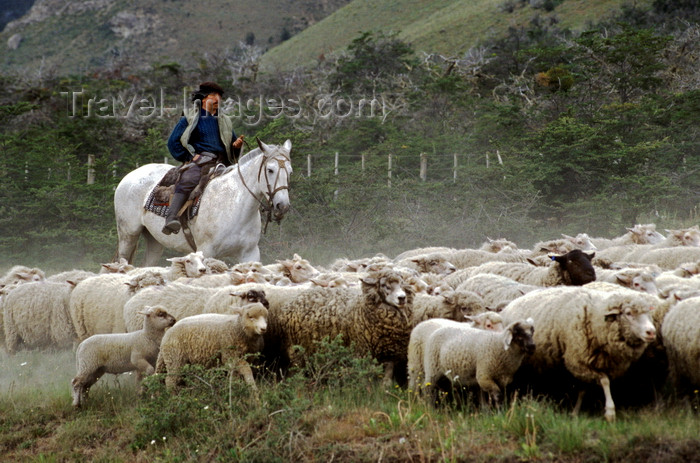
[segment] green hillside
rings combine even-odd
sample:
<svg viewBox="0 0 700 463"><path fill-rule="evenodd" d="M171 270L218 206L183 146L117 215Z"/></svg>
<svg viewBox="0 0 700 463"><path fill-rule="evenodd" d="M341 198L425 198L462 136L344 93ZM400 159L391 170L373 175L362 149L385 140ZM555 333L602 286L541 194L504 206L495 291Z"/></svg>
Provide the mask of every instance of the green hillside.
<svg viewBox="0 0 700 463"><path fill-rule="evenodd" d="M240 0L236 2L221 0L205 0L194 2L183 0L142 0L138 2L118 0L84 3L80 1L58 2L51 0L38 0L31 11L0 33L0 67L1 71L55 67L60 73L78 72L121 62L133 67L147 66L155 62L174 62L190 67L211 56L223 57L242 41L257 45L264 50L272 47L331 13L349 0L332 0L321 2L307 0L291 2L278 0ZM16 34L20 35L19 45L13 48L8 42Z"/></svg>
<svg viewBox="0 0 700 463"><path fill-rule="evenodd" d="M312 64L319 56L344 49L362 31L397 32L399 38L411 43L417 51L436 52L448 55L459 55L485 40L503 35L507 28L527 23L536 15L558 21L561 28L582 29L588 23L605 18L618 11L627 0L564 0L549 13L543 8L535 9L527 2L496 0L355 0L318 23L267 52L263 57L262 66L268 69L289 69L295 66ZM651 0L636 1L637 6L650 4ZM506 6L513 5L512 11Z"/></svg>

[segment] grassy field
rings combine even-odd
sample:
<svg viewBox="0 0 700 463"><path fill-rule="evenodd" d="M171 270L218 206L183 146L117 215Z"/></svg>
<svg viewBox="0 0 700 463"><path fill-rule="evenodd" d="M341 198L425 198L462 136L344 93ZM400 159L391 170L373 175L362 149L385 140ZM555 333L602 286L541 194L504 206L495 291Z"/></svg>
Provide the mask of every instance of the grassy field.
<svg viewBox="0 0 700 463"><path fill-rule="evenodd" d="M499 410L482 409L469 401L460 405L447 401L436 408L399 386L386 389L379 385L380 369L370 360L351 358L345 348L332 342L326 349L310 358L305 370L278 381L259 374L260 399L257 403L241 380L224 369L190 371L188 384L175 396L166 391L159 377L147 378L144 393L140 395L132 375L106 376L93 387L87 405L81 410L72 409L68 385L74 373L73 352L21 352L14 356L0 355L0 450L4 461L53 461L136 462L173 461L468 461L487 462L546 461L569 462L619 461L654 462L700 461L700 420L697 413L698 398L674 402L667 400L643 408L619 410L617 422L608 425L602 417L602 408L571 418L567 409L545 399L517 396Z"/></svg>
<svg viewBox="0 0 700 463"><path fill-rule="evenodd" d="M526 24L536 15L546 18L556 18L560 27L580 30L593 23L610 16L624 4L625 0L568 0L563 2L551 12L530 7L527 2L510 2L518 5L512 12L503 7L509 2L503 0L439 0L428 2L413 0L355 0L318 23L267 52L262 58L262 66L271 69L277 67L284 69L313 63L320 55L342 50L363 31L395 32L403 40L412 44L417 51L436 52L451 56L459 56L470 48L494 38L502 37L508 28ZM636 1L637 6L649 5L649 0Z"/></svg>

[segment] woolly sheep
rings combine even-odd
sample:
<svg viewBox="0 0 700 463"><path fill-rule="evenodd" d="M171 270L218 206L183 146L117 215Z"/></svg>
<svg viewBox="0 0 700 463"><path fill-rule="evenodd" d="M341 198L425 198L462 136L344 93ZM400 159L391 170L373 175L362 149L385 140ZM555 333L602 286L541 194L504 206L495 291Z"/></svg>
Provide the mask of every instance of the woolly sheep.
<svg viewBox="0 0 700 463"><path fill-rule="evenodd" d="M417 386L419 382L424 378L424 374L422 365L423 361L423 350L425 342L430 335L439 328L446 326L456 326L467 325L478 329L482 329L499 332L503 330L503 321L501 315L494 312L483 312L473 316L467 316L462 320L454 320L442 318L433 318L425 320L417 324L411 331L407 353L407 366L409 382L408 387L411 391L418 392Z"/></svg>
<svg viewBox="0 0 700 463"><path fill-rule="evenodd" d="M211 274L220 274L228 272L229 269L227 264L223 261L212 257L205 257L202 262L206 268L206 272L204 273Z"/></svg>
<svg viewBox="0 0 700 463"><path fill-rule="evenodd" d="M166 285L146 288L136 294L125 303L123 309L123 318L126 332L136 331L143 322L143 317L141 313L148 306L164 306L170 314L179 320L190 316L204 313L207 302L212 296L219 294L223 289L227 290L225 297L231 292L246 293L238 286L231 286L223 288L218 287L212 288L194 286L175 282ZM241 305L242 298L236 297L227 300L237 305ZM230 308L220 303L212 306L228 312Z"/></svg>
<svg viewBox="0 0 700 463"><path fill-rule="evenodd" d="M137 371L137 382L141 380L142 376L153 374L161 343L165 330L175 324L176 319L161 307L149 307L143 313L144 319L142 329L130 333L100 334L89 337L80 343L76 351L76 367L77 373L71 382L72 388L73 406L80 407L85 400L91 386L105 373L117 374L133 371Z"/></svg>
<svg viewBox="0 0 700 463"><path fill-rule="evenodd" d="M523 284L504 276L495 274L483 273L470 277L458 285L456 290L463 290L472 291L481 296L486 307L496 310L503 307L509 302L529 292L536 290L541 289L541 286Z"/></svg>
<svg viewBox="0 0 700 463"><path fill-rule="evenodd" d="M126 332L123 314L123 308L127 301L143 288L154 286L162 286L166 284L162 274L151 271L146 271L134 276L127 274L115 273L101 274L81 281L75 288L71 295L69 307L70 316L74 327L77 341L81 341L94 334L119 333Z"/></svg>
<svg viewBox="0 0 700 463"><path fill-rule="evenodd" d="M437 254L429 254L427 255L420 255L398 261L395 261L396 266L403 267L415 270L421 273L434 273L440 275L447 275L454 272L456 269L454 265L447 260L444 256Z"/></svg>
<svg viewBox="0 0 700 463"><path fill-rule="evenodd" d="M71 281L75 283L79 282L87 278L97 275L96 273L84 270L74 269L75 270L66 271L51 275L46 278L46 281L55 282L60 282Z"/></svg>
<svg viewBox="0 0 700 463"><path fill-rule="evenodd" d="M422 369L424 373L424 393L433 399L436 382L443 376L448 378L453 384L467 386L478 385L482 391L488 393L489 401L492 405L498 405L507 386L520 366L525 356L533 353L536 344L533 340L534 327L532 319L514 321L501 332L488 331L465 326L448 326L440 327L428 336L423 347Z"/></svg>
<svg viewBox="0 0 700 463"><path fill-rule="evenodd" d="M246 382L253 390L257 390L251 368L246 359L246 355L260 352L263 346L263 335L267 328L268 311L261 303L254 303L237 308L234 314L205 314L188 317L181 320L168 330L163 338L156 368L157 373L167 372L166 385L171 389L178 385L180 378L180 371L183 366L194 364L210 368L218 364L235 366Z"/></svg>
<svg viewBox="0 0 700 463"><path fill-rule="evenodd" d="M575 238L588 238L595 247L599 250L606 249L612 247L633 244L655 244L662 241L666 238L656 230L656 224L637 224L631 228L626 228L627 233L611 239L605 238L591 238L585 233L578 234Z"/></svg>
<svg viewBox="0 0 700 463"><path fill-rule="evenodd" d="M58 282L41 281L19 285L3 298L3 324L6 350L12 355L21 347L25 349L57 347L61 348L71 346L75 336L73 325L69 313L69 306L70 294L74 287L74 282Z"/></svg>
<svg viewBox="0 0 700 463"><path fill-rule="evenodd" d="M432 247L416 248L405 251L397 255L394 259L395 262L411 258L416 256L437 253L447 253L457 250L454 248L442 246L430 246Z"/></svg>
<svg viewBox="0 0 700 463"><path fill-rule="evenodd" d="M479 314L487 310L481 297L476 293L469 291L449 291L438 296L434 296L425 294L417 294L414 296L412 312L412 324L414 326L423 321L432 318L444 318L459 321L463 321L466 316Z"/></svg>
<svg viewBox="0 0 700 463"><path fill-rule="evenodd" d="M100 264L101 268L99 273L103 274L108 273L126 273L130 271L135 269L135 267L129 263L127 259L122 257L117 262L105 263Z"/></svg>
<svg viewBox="0 0 700 463"><path fill-rule="evenodd" d="M184 256L176 257L165 259L171 263L171 267L139 267L126 273L130 275L135 276L144 272L160 272L167 281L174 281L180 278L195 278L200 277L206 274L207 268L203 262L204 257L202 251L192 252Z"/></svg>
<svg viewBox="0 0 700 463"><path fill-rule="evenodd" d="M615 420L615 406L610 391L610 380L625 373L633 362L640 357L648 345L656 336L656 329L651 321L650 311L658 302L657 298L648 294L624 289L609 292L589 289L585 287L561 287L545 289L525 295L511 302L501 313L506 323L528 317L533 318L536 328L534 340L537 347L534 354L524 361L539 374L563 365L577 380L601 384L605 397L605 418L609 421ZM581 392L573 412L578 414L583 396Z"/></svg>
<svg viewBox="0 0 700 463"><path fill-rule="evenodd" d="M650 250L642 254L637 254L631 257L636 262L644 264L653 264L657 265L663 269L669 270L673 270L686 263L692 261L700 261L700 247L677 246L666 248Z"/></svg>
<svg viewBox="0 0 700 463"><path fill-rule="evenodd" d="M664 318L661 331L669 362L669 380L681 394L700 387L700 297L693 297L680 302L670 309Z"/></svg>
<svg viewBox="0 0 700 463"><path fill-rule="evenodd" d="M529 256L530 258L542 255L553 254L564 254L573 250L578 249L584 251L594 251L596 248L587 237L572 237L567 235L563 235L563 238L550 240L536 243L533 248Z"/></svg>
<svg viewBox="0 0 700 463"><path fill-rule="evenodd" d="M552 263L547 267L538 267L528 263L513 263L491 262L471 269L471 274L475 275L479 273L493 273L508 277L521 283L538 286L581 285L595 280L595 272L590 260L595 254L588 254L578 250L573 250L563 255L551 257Z"/></svg>
<svg viewBox="0 0 700 463"><path fill-rule="evenodd" d="M43 271L37 268L31 268L21 265L16 265L9 270L0 280L0 287L13 284L20 283L41 281L45 279L45 275Z"/></svg>
<svg viewBox="0 0 700 463"><path fill-rule="evenodd" d="M494 253L486 251L473 249L458 249L452 251L431 253L430 255L434 257L442 257L454 265L458 269L476 266L488 262L525 262L526 256L518 252L508 252Z"/></svg>
<svg viewBox="0 0 700 463"><path fill-rule="evenodd" d="M608 270L598 268L596 271L596 282L601 281L616 284L634 290L648 293L654 295L658 295L658 289L656 285L654 273L644 268L626 268L618 270Z"/></svg>
<svg viewBox="0 0 700 463"><path fill-rule="evenodd" d="M520 251L516 243L503 238L493 239L487 237L487 241L483 243L478 249L484 251L495 253L504 252L515 252Z"/></svg>
<svg viewBox="0 0 700 463"><path fill-rule="evenodd" d="M273 273L275 273L288 278L294 283L303 283L308 281L320 272L310 264L308 260L302 258L302 257L295 253L292 259L278 260L276 264L273 264L263 267Z"/></svg>
<svg viewBox="0 0 700 463"><path fill-rule="evenodd" d="M295 346L300 345L307 354L313 352L318 342L325 338L334 339L340 334L346 344L353 344L361 355L370 354L385 366L384 384L388 385L392 380L396 362L405 361L409 335L412 327L412 307L414 294L411 287L406 284L401 274L393 270L387 269L379 272L371 272L363 278L361 290L353 288L316 288L303 292L277 311L271 303L270 318L270 328L265 340L282 344L280 355L285 355L295 363L301 362L301 356L295 353Z"/></svg>
<svg viewBox="0 0 700 463"><path fill-rule="evenodd" d="M646 257L650 253L658 250L679 247L683 248L674 255L682 255L684 251L689 252L700 246L700 229L696 226L687 228L675 230L667 230L668 236L661 241L654 244L628 245L612 247L604 250L598 253L599 259L606 259L613 262L632 262L657 263ZM696 259L695 255L688 255L688 258L665 268L674 268L681 263ZM661 259L658 255L665 255L663 252L659 254L654 254L656 259Z"/></svg>

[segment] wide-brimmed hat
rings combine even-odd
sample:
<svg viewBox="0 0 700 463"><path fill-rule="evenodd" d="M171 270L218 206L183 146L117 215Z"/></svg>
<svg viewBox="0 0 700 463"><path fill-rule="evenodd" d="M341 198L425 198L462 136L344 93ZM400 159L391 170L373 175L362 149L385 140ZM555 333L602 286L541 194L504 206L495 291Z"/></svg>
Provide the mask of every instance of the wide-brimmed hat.
<svg viewBox="0 0 700 463"><path fill-rule="evenodd" d="M196 93L202 94L206 96L212 93L218 93L223 96L224 91L222 87L216 83L211 81L206 81L201 83L200 83L198 91Z"/></svg>

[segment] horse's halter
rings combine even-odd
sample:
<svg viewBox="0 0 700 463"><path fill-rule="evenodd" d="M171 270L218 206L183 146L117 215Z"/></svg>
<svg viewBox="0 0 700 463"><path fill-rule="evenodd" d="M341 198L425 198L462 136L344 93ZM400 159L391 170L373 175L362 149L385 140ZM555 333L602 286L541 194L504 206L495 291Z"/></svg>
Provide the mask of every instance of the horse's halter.
<svg viewBox="0 0 700 463"><path fill-rule="evenodd" d="M266 233L267 224L272 220L278 223L282 220L282 216L275 216L273 220L273 211L274 208L273 199L277 192L284 190L288 190L289 173L286 167L286 162L291 162L287 156L279 152L273 156L267 154L261 147L262 157L258 171L257 180L260 182L263 170L266 183L265 202L252 192L245 182L240 170L240 165L237 166L239 177L244 186L248 191L260 204L260 211L265 217L265 221L262 233ZM278 167L278 171L274 183L270 185L270 181L265 165L271 160L277 161ZM277 185L283 169L287 177L287 185Z"/></svg>

